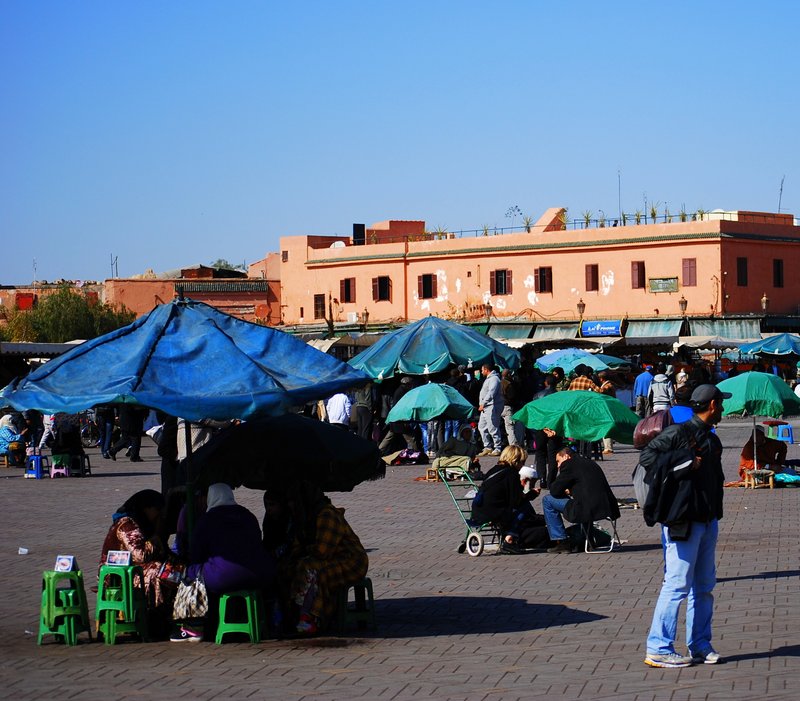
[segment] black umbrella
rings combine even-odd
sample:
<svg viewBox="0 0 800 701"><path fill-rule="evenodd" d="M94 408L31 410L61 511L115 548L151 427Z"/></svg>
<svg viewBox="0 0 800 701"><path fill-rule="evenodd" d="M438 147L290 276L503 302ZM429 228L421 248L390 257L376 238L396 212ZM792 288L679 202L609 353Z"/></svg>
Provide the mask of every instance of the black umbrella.
<svg viewBox="0 0 800 701"><path fill-rule="evenodd" d="M223 481L234 487L243 486L254 489L265 489L282 485L301 478L306 478L317 482L323 491L351 491L359 483L384 477L386 467L375 444L339 427L314 419L295 414L248 421L221 431L191 456L187 466L200 484L206 485Z"/></svg>

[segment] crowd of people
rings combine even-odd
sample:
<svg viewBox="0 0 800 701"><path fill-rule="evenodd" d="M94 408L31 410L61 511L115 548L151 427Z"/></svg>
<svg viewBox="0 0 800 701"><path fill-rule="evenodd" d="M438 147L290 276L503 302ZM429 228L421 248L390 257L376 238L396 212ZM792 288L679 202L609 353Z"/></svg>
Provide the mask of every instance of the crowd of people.
<svg viewBox="0 0 800 701"><path fill-rule="evenodd" d="M280 485L264 493L264 514L261 526L255 514L236 502L233 489L225 483L212 484L197 498L199 517L189 534L185 503L178 512L174 498L181 493L172 491L168 500L158 490L139 490L115 511L101 550L100 566L106 563L110 551L129 551L131 564L143 569L148 622L151 637L180 642L200 641L205 633L213 638L219 599L223 594L241 590L261 591L275 635L314 635L331 623L339 590L366 577L369 556L344 516L344 510L335 507L314 482L299 480ZM175 605L179 589L200 582L208 609L203 616L181 617Z"/></svg>

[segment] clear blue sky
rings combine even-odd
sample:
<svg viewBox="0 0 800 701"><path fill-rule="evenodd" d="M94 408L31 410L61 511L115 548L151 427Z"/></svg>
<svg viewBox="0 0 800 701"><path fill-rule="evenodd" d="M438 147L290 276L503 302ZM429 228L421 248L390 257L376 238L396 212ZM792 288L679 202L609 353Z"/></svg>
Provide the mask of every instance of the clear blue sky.
<svg viewBox="0 0 800 701"><path fill-rule="evenodd" d="M800 2L779 2L475 2L471 1L337 2L89 2L1 0L0 9L0 236L3 242L0 284L28 284L37 280L109 278L111 255L117 256L120 277L224 259L250 263L279 248L280 235L350 233L352 222L370 223L387 218L424 219L430 228L461 229L510 225L505 213L514 204L535 219L550 206L567 206L575 219L585 210L618 212L618 170L624 211L642 208L643 197L668 204L670 211L720 208L776 211L781 177L786 176L781 210L800 214L798 46Z"/></svg>

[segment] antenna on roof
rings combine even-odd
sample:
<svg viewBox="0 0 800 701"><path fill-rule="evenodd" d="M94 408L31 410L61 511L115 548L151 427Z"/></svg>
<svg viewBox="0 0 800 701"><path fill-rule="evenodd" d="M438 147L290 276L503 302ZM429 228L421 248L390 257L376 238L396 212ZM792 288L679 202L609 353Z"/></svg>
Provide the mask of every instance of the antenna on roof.
<svg viewBox="0 0 800 701"><path fill-rule="evenodd" d="M779 195L777 214L781 212L781 205L783 188L785 179L785 175L784 175L781 180Z"/></svg>

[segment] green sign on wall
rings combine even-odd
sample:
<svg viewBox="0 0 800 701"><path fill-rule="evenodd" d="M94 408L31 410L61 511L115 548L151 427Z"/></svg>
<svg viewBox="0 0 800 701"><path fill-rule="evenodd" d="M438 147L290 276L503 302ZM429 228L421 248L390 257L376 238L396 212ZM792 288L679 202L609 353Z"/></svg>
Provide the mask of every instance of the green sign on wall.
<svg viewBox="0 0 800 701"><path fill-rule="evenodd" d="M650 292L656 293L677 292L678 290L678 277L672 277L670 278L649 278L649 284Z"/></svg>

